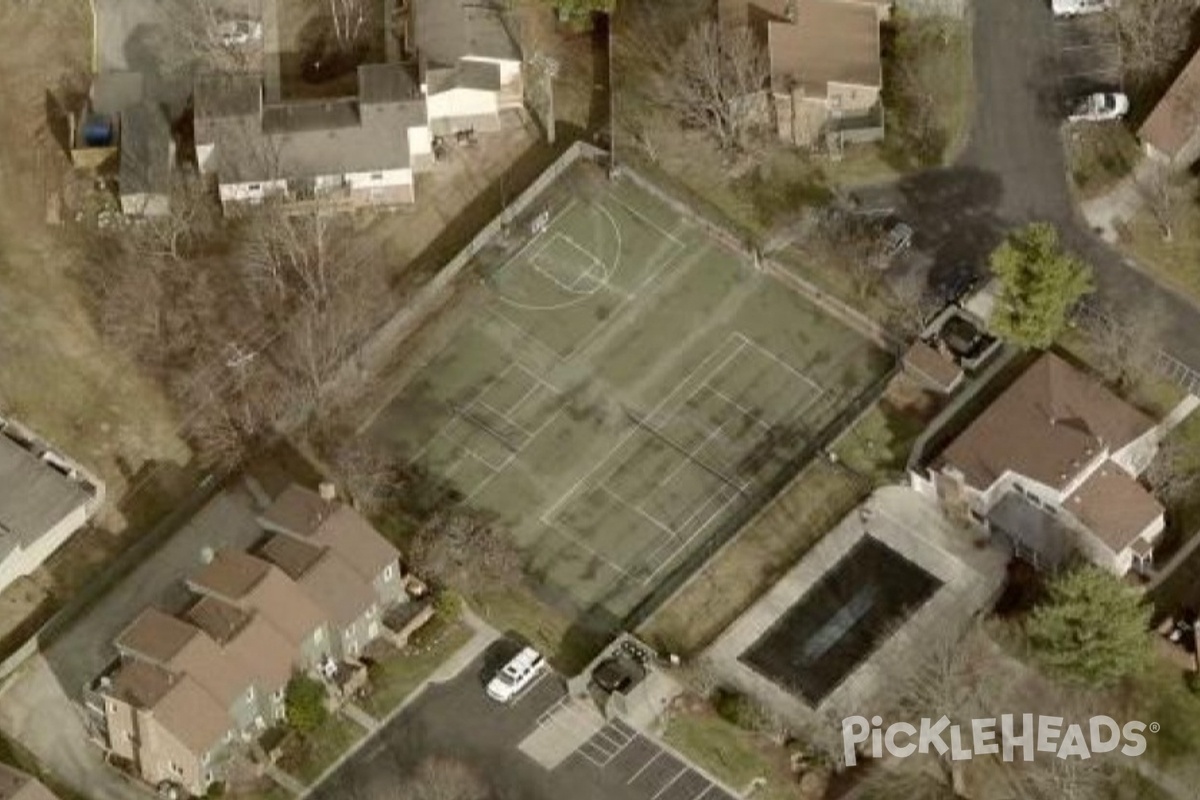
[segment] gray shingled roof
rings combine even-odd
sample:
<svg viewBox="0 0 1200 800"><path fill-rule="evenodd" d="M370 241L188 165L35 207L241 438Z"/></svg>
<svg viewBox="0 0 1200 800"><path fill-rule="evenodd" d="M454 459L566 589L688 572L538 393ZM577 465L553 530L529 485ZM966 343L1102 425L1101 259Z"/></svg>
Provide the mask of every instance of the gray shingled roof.
<svg viewBox="0 0 1200 800"><path fill-rule="evenodd" d="M216 144L214 168L226 183L279 179L300 179L356 172L371 172L410 167L408 128L426 125L426 107L404 65L368 65L359 68L360 97L261 105L261 80L209 75L196 83L196 142Z"/></svg>
<svg viewBox="0 0 1200 800"><path fill-rule="evenodd" d="M42 536L65 517L89 501L92 497L79 483L60 472L0 432L0 558L18 547L26 547Z"/></svg>
<svg viewBox="0 0 1200 800"><path fill-rule="evenodd" d="M414 39L419 56L433 65L452 66L461 58L489 58L519 61L521 57L520 49L509 31L504 18L504 3L497 0L413 0L412 7Z"/></svg>

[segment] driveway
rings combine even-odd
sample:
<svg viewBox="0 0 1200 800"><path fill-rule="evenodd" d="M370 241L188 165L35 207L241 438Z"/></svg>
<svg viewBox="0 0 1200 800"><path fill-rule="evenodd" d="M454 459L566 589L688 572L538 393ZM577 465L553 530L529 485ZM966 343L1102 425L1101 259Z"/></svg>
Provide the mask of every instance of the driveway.
<svg viewBox="0 0 1200 800"><path fill-rule="evenodd" d="M180 27L197 18L194 11L196 0L92 0L95 17L95 46L98 71L133 71L145 74L149 99L167 105L173 114L181 114L185 108L197 66L185 43L187 39L181 34ZM217 9L232 16L257 18L261 15L260 0L208 0Z"/></svg>
<svg viewBox="0 0 1200 800"><path fill-rule="evenodd" d="M420 762L429 757L448 757L468 764L489 784L492 800L695 800L733 800L727 792L716 786L654 740L616 721L549 772L517 748L566 694L566 687L558 676L549 675L512 706L501 706L486 698L483 688L493 656L485 653L451 682L430 686L419 699L375 734L375 738L311 794L313 800L335 800L348 797L394 796L395 789ZM388 793L374 793L378 787L389 787Z"/></svg>
<svg viewBox="0 0 1200 800"><path fill-rule="evenodd" d="M1098 289L1096 300L1119 307L1131 301L1156 304L1168 324L1164 344L1167 351L1192 367L1200 368L1200 307L1173 291L1160 285L1095 236L1078 213L1069 187L1061 128L1065 70L1079 70L1077 63L1064 66L1062 27L1056 27L1046 0L976 0L974 4L974 62L976 86L976 109L969 144L954 166L911 175L891 185L860 191L866 203L894 204L918 229L917 246L932 253L931 282L942 287L960 282L965 274L986 272L987 256L1010 229L1036 220L1056 223L1065 244L1094 267Z"/></svg>

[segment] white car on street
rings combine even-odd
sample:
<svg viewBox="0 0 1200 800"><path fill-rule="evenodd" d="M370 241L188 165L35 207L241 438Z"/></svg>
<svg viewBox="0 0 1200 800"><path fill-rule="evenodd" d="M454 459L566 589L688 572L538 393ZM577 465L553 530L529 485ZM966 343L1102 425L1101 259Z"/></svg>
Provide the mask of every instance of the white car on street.
<svg viewBox="0 0 1200 800"><path fill-rule="evenodd" d="M1129 110L1129 100L1125 94L1114 92L1103 92L1091 94L1081 99L1072 110L1068 118L1070 122L1087 122L1108 121L1122 118Z"/></svg>

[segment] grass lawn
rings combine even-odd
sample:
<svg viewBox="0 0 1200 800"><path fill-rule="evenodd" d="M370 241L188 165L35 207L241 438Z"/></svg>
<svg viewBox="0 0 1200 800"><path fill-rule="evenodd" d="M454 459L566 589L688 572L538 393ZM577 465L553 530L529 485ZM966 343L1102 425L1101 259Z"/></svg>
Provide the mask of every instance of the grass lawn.
<svg viewBox="0 0 1200 800"><path fill-rule="evenodd" d="M1089 199L1100 195L1111 189L1132 171L1140 158L1140 152L1135 138L1129 128L1122 123L1077 125L1068 129L1065 141L1070 175L1081 199Z"/></svg>
<svg viewBox="0 0 1200 800"><path fill-rule="evenodd" d="M1175 383L1149 375L1122 389L1121 394L1128 401L1155 418L1161 418L1170 412L1185 397L1185 392ZM1102 376L1104 360L1089 335L1084 329L1073 327L1066 330L1055 343L1056 347ZM1109 388L1116 389L1110 382L1106 381Z"/></svg>
<svg viewBox="0 0 1200 800"><path fill-rule="evenodd" d="M290 792L277 784L271 783L269 787L256 789L248 791L227 791L224 797L234 800L290 800L293 796Z"/></svg>
<svg viewBox="0 0 1200 800"><path fill-rule="evenodd" d="M370 675L372 689L370 695L360 704L368 713L380 719L386 716L417 689L442 663L471 639L472 633L469 627L460 621L439 624L439 620L435 617L426 626L439 625L439 629L431 634L422 633L422 646L410 646L395 652L372 667Z"/></svg>
<svg viewBox="0 0 1200 800"><path fill-rule="evenodd" d="M1177 289L1196 302L1200 302L1200 204L1182 195L1176 204L1174 233L1170 241L1164 240L1160 227L1149 211L1143 209L1119 227L1122 248L1135 258L1141 266L1161 281Z"/></svg>
<svg viewBox="0 0 1200 800"><path fill-rule="evenodd" d="M547 656L557 669L568 675L575 675L586 666L604 645L607 639L598 635L590 635L573 626L572 618L537 598L532 592L522 586L500 592L479 593L468 598L472 609L500 631L514 633L527 640Z"/></svg>
<svg viewBox="0 0 1200 800"><path fill-rule="evenodd" d="M816 459L739 532L738 536L703 567L685 587L652 615L638 631L657 647L684 655L699 652L759 597L842 517L853 509L869 491L869 486L846 470Z"/></svg>
<svg viewBox="0 0 1200 800"><path fill-rule="evenodd" d="M368 733L359 725L341 714L335 714L318 730L306 736L295 736L285 746L278 763L280 769L296 778L306 785L310 785L332 764L353 745Z"/></svg>
<svg viewBox="0 0 1200 800"><path fill-rule="evenodd" d="M707 770L735 790L745 789L755 778L766 778L767 784L753 794L754 800L794 800L798 795L798 790L789 770L786 750L772 744L760 735L738 728L709 710L699 711L684 710L672 712L664 736L666 742Z"/></svg>

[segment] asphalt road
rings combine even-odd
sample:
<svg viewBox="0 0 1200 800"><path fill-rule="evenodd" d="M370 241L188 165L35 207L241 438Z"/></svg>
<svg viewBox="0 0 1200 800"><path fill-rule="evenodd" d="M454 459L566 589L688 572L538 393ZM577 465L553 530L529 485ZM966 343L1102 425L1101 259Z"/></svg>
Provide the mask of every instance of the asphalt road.
<svg viewBox="0 0 1200 800"><path fill-rule="evenodd" d="M1078 213L1069 188L1062 137L1064 66L1047 0L976 0L974 7L974 64L976 84L976 109L969 144L955 165L906 177L892 185L862 191L867 202L892 204L918 229L917 246L932 255L931 281L942 286L962 281L967 274L983 275L988 255L1010 229L1032 221L1050 221L1057 225L1064 243L1094 267L1098 289L1095 301L1118 308L1132 302L1155 304L1167 323L1164 349L1182 361L1200 370L1200 307L1151 279L1093 234Z"/></svg>
<svg viewBox="0 0 1200 800"><path fill-rule="evenodd" d="M512 706L500 706L487 698L482 687L493 669L484 665L496 659L487 653L452 681L430 687L416 702L375 734L373 739L309 796L314 800L396 797L396 788L428 757L445 757L470 765L489 786L492 800L697 800L730 800L729 795L694 772L673 755L663 752L654 741L637 734L622 738L620 748L607 747L604 759L589 760L577 752L549 772L518 750L518 744L536 727L539 717L565 695L565 685L558 676L550 674Z"/></svg>

